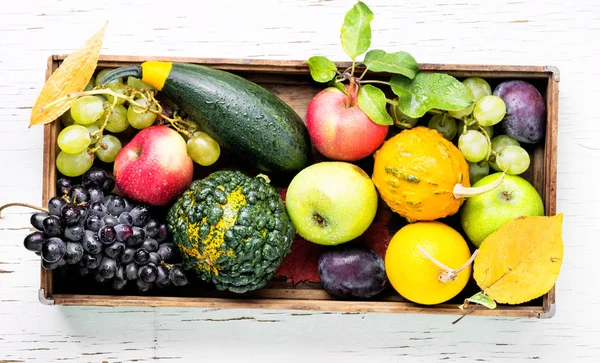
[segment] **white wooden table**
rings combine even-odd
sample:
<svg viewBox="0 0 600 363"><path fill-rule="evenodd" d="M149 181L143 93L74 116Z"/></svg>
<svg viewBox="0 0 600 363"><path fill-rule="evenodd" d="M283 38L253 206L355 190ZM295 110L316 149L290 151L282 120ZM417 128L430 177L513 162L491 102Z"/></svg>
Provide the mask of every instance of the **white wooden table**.
<svg viewBox="0 0 600 363"><path fill-rule="evenodd" d="M29 231L29 211L12 208L0 222L0 362L51 362L190 361L213 362L237 361L410 362L446 361L473 362L600 362L600 266L598 161L600 156L600 122L597 109L600 96L600 8L592 1L474 1L370 0L366 2L374 12L373 47L409 51L421 63L448 63L552 65L560 69L558 176L558 212L564 213L565 258L557 286L557 313L551 320L468 317L456 325L449 324L455 317L426 315L304 313L281 311L154 308L92 308L45 306L38 302L39 259L22 247L22 240ZM43 83L47 57L51 54L72 52L109 19L102 54L126 55L159 55L236 58L303 59L320 54L336 60L347 60L339 44L339 31L344 14L355 2L350 0L172 1L144 0L114 1L44 0L4 1L0 15L0 203L17 201L41 204L42 127L27 128L31 108Z"/></svg>

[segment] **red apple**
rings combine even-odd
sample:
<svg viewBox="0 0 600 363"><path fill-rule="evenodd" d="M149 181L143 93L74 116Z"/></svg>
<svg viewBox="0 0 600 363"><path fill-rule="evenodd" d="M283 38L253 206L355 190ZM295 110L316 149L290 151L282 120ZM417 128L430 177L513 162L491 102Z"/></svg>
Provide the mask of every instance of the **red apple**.
<svg viewBox="0 0 600 363"><path fill-rule="evenodd" d="M376 124L359 108L355 92L351 98L350 106L346 108L347 95L335 87L329 87L316 94L309 103L306 116L306 125L312 143L319 152L329 159L345 161L355 161L366 157L373 153L384 142L389 126Z"/></svg>
<svg viewBox="0 0 600 363"><path fill-rule="evenodd" d="M193 162L187 153L187 144L183 137L174 130L165 126L152 126L138 132L132 140L124 146L117 156L114 163L114 174L116 185L125 195L134 200L156 206L163 206L168 204L181 194L191 185L193 178Z"/></svg>

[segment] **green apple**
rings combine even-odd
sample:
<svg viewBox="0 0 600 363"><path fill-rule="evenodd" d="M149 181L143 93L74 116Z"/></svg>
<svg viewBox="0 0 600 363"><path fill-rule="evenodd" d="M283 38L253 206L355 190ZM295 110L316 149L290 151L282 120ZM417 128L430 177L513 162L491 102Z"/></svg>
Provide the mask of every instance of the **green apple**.
<svg viewBox="0 0 600 363"><path fill-rule="evenodd" d="M469 197L462 206L460 216L462 228L473 245L479 247L482 241L489 235L498 229L507 222L516 218L524 216L544 216L544 208L542 199L534 187L526 180L521 177L513 175L505 175L503 183L495 189L480 195ZM503 174L499 172L487 176L481 179L472 186L477 187L491 183L499 178Z"/></svg>
<svg viewBox="0 0 600 363"><path fill-rule="evenodd" d="M297 233L305 239L314 243L325 245L337 245L354 239L362 234L371 224L377 211L378 197L375 187L370 177L359 167L351 163L338 161L324 161L312 165L300 171L292 180L286 192L286 210Z"/></svg>

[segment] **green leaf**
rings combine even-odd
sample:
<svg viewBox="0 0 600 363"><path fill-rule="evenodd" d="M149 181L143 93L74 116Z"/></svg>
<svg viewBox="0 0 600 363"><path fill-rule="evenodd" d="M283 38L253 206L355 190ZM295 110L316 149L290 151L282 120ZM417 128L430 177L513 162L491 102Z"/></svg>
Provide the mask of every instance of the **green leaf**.
<svg viewBox="0 0 600 363"><path fill-rule="evenodd" d="M370 9L363 2L359 1L345 14L344 22L341 31L341 44L345 53L354 61L356 57L367 51L371 43L371 30L370 23L373 19L374 15Z"/></svg>
<svg viewBox="0 0 600 363"><path fill-rule="evenodd" d="M337 82L336 80L332 80L332 81L328 83L328 86L337 88L345 94L347 94L347 91L343 83L341 82Z"/></svg>
<svg viewBox="0 0 600 363"><path fill-rule="evenodd" d="M386 110L386 98L384 93L378 88L371 85L364 85L359 89L358 98L358 107L375 123L381 125L393 125L394 123L391 117Z"/></svg>
<svg viewBox="0 0 600 363"><path fill-rule="evenodd" d="M412 79L415 77L419 70L418 64L414 58L408 53L401 51L393 53L387 53L383 50L370 50L365 56L363 63L367 66L370 71L377 72L386 72L400 74Z"/></svg>
<svg viewBox="0 0 600 363"><path fill-rule="evenodd" d="M398 107L404 114L410 117L417 118L422 117L425 113L431 109L435 109L451 111L456 111L464 109L470 106L474 101L472 96L466 86L450 75L438 73L427 73L419 72L413 80L397 75L392 76L390 83L392 90L398 97Z"/></svg>
<svg viewBox="0 0 600 363"><path fill-rule="evenodd" d="M323 83L330 81L331 79L335 77L337 70L335 63L331 61L327 58L323 56L312 56L307 61L310 71L312 77L315 81Z"/></svg>
<svg viewBox="0 0 600 363"><path fill-rule="evenodd" d="M465 304L460 306L461 309L464 309L465 305L469 302L474 303L481 305L490 309L495 309L497 305L496 302L483 292L479 292L469 298L465 299Z"/></svg>

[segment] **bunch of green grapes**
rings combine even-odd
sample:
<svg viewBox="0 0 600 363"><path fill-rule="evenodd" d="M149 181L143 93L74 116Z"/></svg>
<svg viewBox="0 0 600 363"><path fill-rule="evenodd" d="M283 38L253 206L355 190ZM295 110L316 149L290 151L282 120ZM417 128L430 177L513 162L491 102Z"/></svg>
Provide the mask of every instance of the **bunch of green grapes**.
<svg viewBox="0 0 600 363"><path fill-rule="evenodd" d="M530 157L526 150L522 148L517 141L505 135L500 135L493 138L493 127L503 119L506 113L506 105L502 98L493 95L491 87L487 81L479 77L469 77L462 81L473 97L474 103L463 110L447 112L448 116L444 115L435 115L429 123L429 127L436 129L447 139L452 139L455 135L459 135L457 144L465 159L469 163L470 179L472 184L489 174L490 166L493 170L506 172L508 174L517 175L526 171L530 164Z"/></svg>
<svg viewBox="0 0 600 363"><path fill-rule="evenodd" d="M57 169L65 176L74 177L82 175L91 168L96 157L104 163L113 163L123 145L116 135L131 128L141 130L155 124L159 115L167 120L179 131L188 137L188 153L193 160L201 165L209 165L215 162L220 154L219 144L203 132L197 132L193 129L176 127L178 121L186 125L192 125L180 119L170 119L162 113L162 108L154 97L156 89L134 77L128 77L126 84L120 77L102 86L102 78L112 69L103 69L92 79L82 94L60 118L64 128L60 133L57 140L60 151L56 160Z"/></svg>

